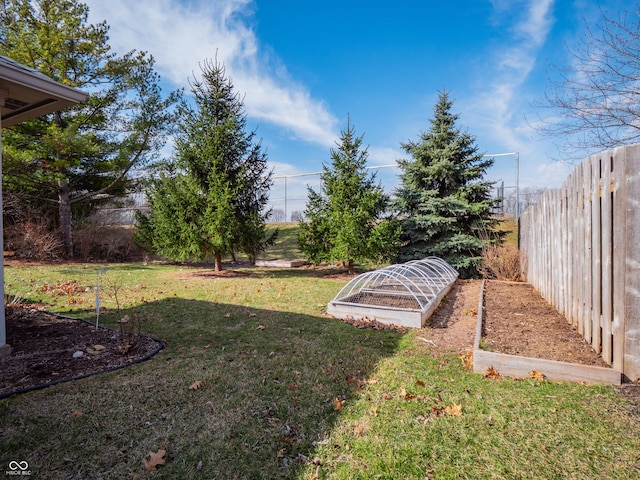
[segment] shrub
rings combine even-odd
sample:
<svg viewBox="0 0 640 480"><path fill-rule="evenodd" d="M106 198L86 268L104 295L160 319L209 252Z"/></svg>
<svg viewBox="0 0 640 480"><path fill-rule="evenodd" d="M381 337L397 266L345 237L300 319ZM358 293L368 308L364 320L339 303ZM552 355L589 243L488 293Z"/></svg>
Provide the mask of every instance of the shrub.
<svg viewBox="0 0 640 480"><path fill-rule="evenodd" d="M49 224L50 223L41 218L30 218L18 223L13 223L6 226L4 232L5 249L13 252L15 257L40 261L45 260L56 260L62 258L63 254L63 247L58 234Z"/></svg>
<svg viewBox="0 0 640 480"><path fill-rule="evenodd" d="M518 249L511 246L488 244L483 248L482 257L482 261L478 269L483 278L512 281L521 281L521 271L519 253Z"/></svg>

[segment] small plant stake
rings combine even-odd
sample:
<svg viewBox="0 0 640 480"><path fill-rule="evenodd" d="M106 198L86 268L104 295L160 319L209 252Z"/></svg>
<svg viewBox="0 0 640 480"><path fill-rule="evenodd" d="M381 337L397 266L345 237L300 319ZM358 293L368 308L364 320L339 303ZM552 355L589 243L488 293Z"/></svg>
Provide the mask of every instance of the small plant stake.
<svg viewBox="0 0 640 480"><path fill-rule="evenodd" d="M96 329L100 328L99 327L100 305L100 293L102 280L102 276L106 273L107 269L105 268L96 270L97 279L95 293L95 297L96 319Z"/></svg>

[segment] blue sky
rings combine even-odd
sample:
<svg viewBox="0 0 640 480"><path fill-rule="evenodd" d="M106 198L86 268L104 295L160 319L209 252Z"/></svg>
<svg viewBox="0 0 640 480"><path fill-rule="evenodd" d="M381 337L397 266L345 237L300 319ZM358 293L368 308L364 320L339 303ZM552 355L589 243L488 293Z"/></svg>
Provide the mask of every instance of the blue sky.
<svg viewBox="0 0 640 480"><path fill-rule="evenodd" d="M110 45L119 54L134 49L148 51L156 58L156 67L167 89L188 86L188 79L199 72L199 62L216 56L224 63L237 91L244 95L249 127L261 138L276 176L316 172L330 162L330 151L347 123L347 114L369 149L369 166L389 165L406 156L399 143L416 139L420 132L428 130L438 92L446 88L454 102L454 111L460 114L459 125L475 136L481 152L489 154L519 152L521 187L559 187L573 166L561 160L557 139L543 138L531 127L543 118L552 119L552 113L532 106L549 88L548 74L553 74L551 64L566 65L571 61L566 46L573 46L588 25L598 20L601 7L612 13L632 7L630 0L411 0L394 2L369 0L324 0L320 2L293 0L109 0L85 0L91 9L90 22L106 21L110 26ZM317 187L318 177L296 177L287 179L288 212L304 208L305 184ZM515 156L497 157L487 179L505 182L505 187L515 186ZM398 183L396 167L377 170L378 177L388 192ZM284 181L276 178L272 194L274 207L283 209Z"/></svg>

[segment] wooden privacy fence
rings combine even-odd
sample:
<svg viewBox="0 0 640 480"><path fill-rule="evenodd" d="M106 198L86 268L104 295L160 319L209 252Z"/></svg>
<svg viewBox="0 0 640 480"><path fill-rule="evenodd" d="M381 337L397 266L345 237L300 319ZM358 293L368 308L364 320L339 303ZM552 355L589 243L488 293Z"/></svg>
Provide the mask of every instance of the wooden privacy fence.
<svg viewBox="0 0 640 480"><path fill-rule="evenodd" d="M640 144L617 148L591 156L573 170L561 189L546 191L538 202L521 215L519 229L521 262L527 281L537 289L545 299L554 305L605 360L632 381L640 379Z"/></svg>

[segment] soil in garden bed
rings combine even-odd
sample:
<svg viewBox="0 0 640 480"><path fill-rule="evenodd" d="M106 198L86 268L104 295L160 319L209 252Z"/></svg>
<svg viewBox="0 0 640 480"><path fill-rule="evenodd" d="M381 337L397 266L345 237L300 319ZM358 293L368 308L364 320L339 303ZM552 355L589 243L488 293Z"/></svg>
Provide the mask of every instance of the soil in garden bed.
<svg viewBox="0 0 640 480"><path fill-rule="evenodd" d="M98 328L84 321L61 317L37 310L10 307L5 309L6 315L7 343L13 348L10 356L0 357L0 397L9 393L113 369L131 364L150 355L160 347L160 342L145 335L131 335L104 328Z"/></svg>
<svg viewBox="0 0 640 480"><path fill-rule="evenodd" d="M513 355L605 367L610 367L568 322L564 317L560 314L529 284L495 281L487 281L485 285L485 311L483 336L486 348L491 351Z"/></svg>

